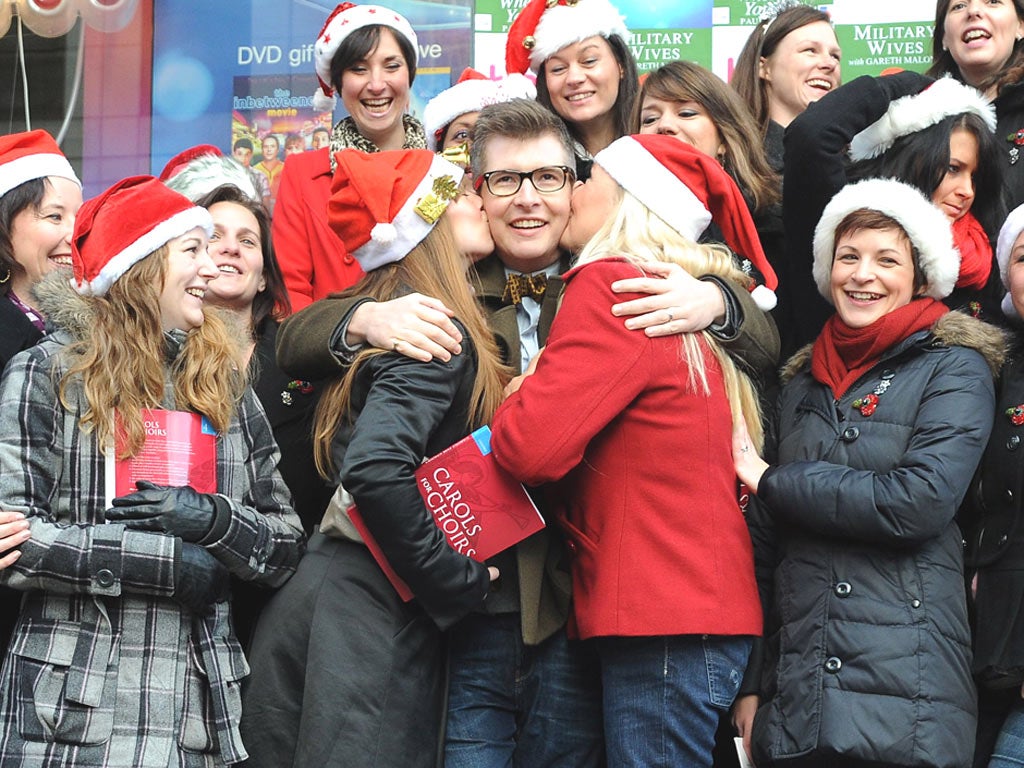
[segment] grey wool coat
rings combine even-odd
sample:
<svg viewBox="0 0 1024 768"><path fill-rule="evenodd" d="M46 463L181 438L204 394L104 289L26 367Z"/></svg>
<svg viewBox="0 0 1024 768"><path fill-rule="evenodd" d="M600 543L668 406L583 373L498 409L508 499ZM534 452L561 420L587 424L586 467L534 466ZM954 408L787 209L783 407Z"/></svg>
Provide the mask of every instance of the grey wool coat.
<svg viewBox="0 0 1024 768"><path fill-rule="evenodd" d="M87 304L65 289L47 316L56 327L42 342L11 360L0 388L0 508L26 513L32 532L16 564L0 573L0 582L25 593L19 620L0 678L0 766L207 767L229 765L247 757L239 736L240 703L239 682L249 670L231 629L229 603L217 603L209 615L193 615L174 601L177 540L173 536L132 530L105 521L104 462L93 432L83 432L77 425L86 405L80 386L70 388L70 407L62 406L56 389L65 365L61 352L88 320ZM251 391L247 391L227 432L217 439L217 485L231 505L230 523L221 538L203 544L235 576L273 586L283 583L293 572L303 550L304 536L276 467L279 455L261 406ZM174 408L170 389L164 407ZM170 358L179 350L168 340Z"/></svg>

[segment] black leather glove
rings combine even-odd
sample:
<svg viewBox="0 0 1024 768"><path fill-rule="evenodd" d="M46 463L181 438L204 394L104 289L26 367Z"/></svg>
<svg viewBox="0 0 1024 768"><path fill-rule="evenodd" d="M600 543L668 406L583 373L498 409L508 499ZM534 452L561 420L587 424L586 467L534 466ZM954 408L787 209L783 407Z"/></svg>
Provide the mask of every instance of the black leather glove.
<svg viewBox="0 0 1024 768"><path fill-rule="evenodd" d="M161 486L141 479L137 484L137 492L113 499L112 508L106 510L106 519L111 522L123 523L131 529L167 533L178 537L187 542L200 542L212 531L218 516L230 513L222 499L212 494L202 494L187 486L179 487Z"/></svg>
<svg viewBox="0 0 1024 768"><path fill-rule="evenodd" d="M186 542L182 544L180 561L175 573L175 590L172 596L175 601L190 611L197 614L208 614L214 603L228 599L230 587L229 573L223 564L205 549L200 546Z"/></svg>

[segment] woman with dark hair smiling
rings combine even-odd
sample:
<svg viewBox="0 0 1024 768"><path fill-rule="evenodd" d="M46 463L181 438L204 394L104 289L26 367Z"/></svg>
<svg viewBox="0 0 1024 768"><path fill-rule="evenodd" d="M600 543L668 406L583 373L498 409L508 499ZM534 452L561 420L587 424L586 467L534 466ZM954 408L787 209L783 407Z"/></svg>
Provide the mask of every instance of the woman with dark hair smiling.
<svg viewBox="0 0 1024 768"><path fill-rule="evenodd" d="M534 72L537 76L537 100L564 120L575 142L578 178L587 180L592 157L616 139L632 132L633 111L639 86L639 78L635 61L627 43L630 35L622 15L608 0L581 0L574 2L543 0L530 0L517 15L509 30L506 45L506 71L511 72Z"/></svg>
<svg viewBox="0 0 1024 768"><path fill-rule="evenodd" d="M781 171L783 162L783 132L790 122L810 104L840 85L840 48L828 14L816 7L793 2L775 15L764 19L754 28L741 51L732 76L731 85L748 105L763 136L769 161L776 171Z"/></svg>
<svg viewBox="0 0 1024 768"><path fill-rule="evenodd" d="M998 120L995 132L999 144L1003 150L1005 209L1002 214L1024 202L1024 163L1017 163L1024 145L1024 17L1024 0L937 0L932 49L933 63L927 74L934 76L950 75L982 91L993 102Z"/></svg>
<svg viewBox="0 0 1024 768"><path fill-rule="evenodd" d="M327 19L314 45L315 65L319 86L314 98L314 107L323 112L333 111L337 92L349 116L334 125L328 147L290 156L284 170L274 212L273 237L293 309L298 310L320 298L353 285L364 273L329 226L327 209L336 152L350 147L364 152L427 147L421 123L406 112L417 65L417 37L408 21L402 15L381 6L345 3L339 4Z"/></svg>
<svg viewBox="0 0 1024 768"><path fill-rule="evenodd" d="M990 239L998 227L1001 190L1001 170L992 129L995 123L994 111L980 92L949 77L934 82L920 74L908 71L885 77L860 77L821 99L816 106L795 118L786 131L786 146L795 149L786 155L783 194L783 203L791 316L783 326L784 348L789 354L816 336L832 310L816 291L811 272L813 230L827 202L849 181L867 178L894 178L914 186L943 211L953 228L954 240L962 260L955 291L943 298L949 306L984 314L986 319L998 316L999 291Z"/></svg>

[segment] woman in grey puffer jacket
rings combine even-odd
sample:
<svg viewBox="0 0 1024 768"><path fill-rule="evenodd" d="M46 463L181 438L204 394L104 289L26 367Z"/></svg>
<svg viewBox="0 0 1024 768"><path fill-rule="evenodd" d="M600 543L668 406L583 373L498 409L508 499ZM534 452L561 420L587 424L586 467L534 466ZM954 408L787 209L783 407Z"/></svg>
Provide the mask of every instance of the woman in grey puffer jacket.
<svg viewBox="0 0 1024 768"><path fill-rule="evenodd" d="M797 354L786 368L772 467L756 457L740 433L734 446L738 475L758 496L752 504L752 526L766 616L760 707L750 725L755 696L747 697L737 711L738 723L751 739L757 766L927 766L959 768L970 764L976 717L964 584L961 533L953 520L989 436L994 404L992 376L1003 358L1002 333L940 304L956 282L959 260L942 213L911 188L894 181L871 180L846 187L828 204L816 233L814 274L820 290L837 308L816 343Z"/></svg>

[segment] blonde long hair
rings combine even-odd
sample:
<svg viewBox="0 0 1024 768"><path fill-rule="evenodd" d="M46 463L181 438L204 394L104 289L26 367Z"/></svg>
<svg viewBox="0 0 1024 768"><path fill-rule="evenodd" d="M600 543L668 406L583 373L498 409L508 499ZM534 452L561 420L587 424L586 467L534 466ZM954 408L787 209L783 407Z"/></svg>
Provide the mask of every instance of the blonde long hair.
<svg viewBox="0 0 1024 768"><path fill-rule="evenodd" d="M192 410L207 417L218 432L227 431L247 383L241 341L215 308L204 307L204 324L187 335L185 343L168 370L159 301L166 272L168 249L166 244L132 266L111 288L105 296L84 298L90 309L90 324L82 338L66 347L68 366L58 388L61 405L70 410L74 408L73 388L80 387L88 404L79 422L84 431L95 429L101 451L105 453L117 428L123 431L125 444L121 457L136 455L146 441L141 409L163 407L167 378L172 383L175 409ZM120 424L116 427L112 416L116 412Z"/></svg>
<svg viewBox="0 0 1024 768"><path fill-rule="evenodd" d="M466 260L459 254L448 217L443 215L424 240L400 261L371 271L356 285L346 291L345 295L369 296L379 301L385 301L412 291L439 298L454 311L457 318L465 327L476 354L477 368L467 421L470 430L488 423L503 397L503 389L511 375L509 369L502 365L493 335L473 295L466 276ZM365 361L376 355L385 354L387 350L364 347L344 375L326 387L317 408L314 429L314 457L318 471L327 479L334 479L338 468L334 466L331 445L340 426L351 417L352 388L357 372Z"/></svg>
<svg viewBox="0 0 1024 768"><path fill-rule="evenodd" d="M616 212L601 227L582 249L577 263L581 264L609 257L622 257L634 263L653 261L676 264L693 276L715 275L743 286L750 285L750 278L735 266L731 252L723 246L711 244L697 244L679 234L629 192L619 187L620 201ZM757 392L752 382L709 332L681 334L682 355L688 366L690 388L705 395L710 394L704 355L698 339L699 334L714 355L723 373L725 389L734 423L743 418L752 439L760 451L764 436Z"/></svg>

